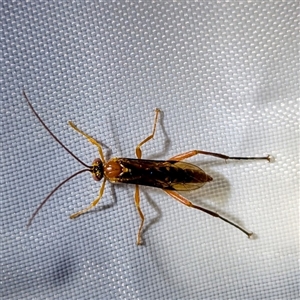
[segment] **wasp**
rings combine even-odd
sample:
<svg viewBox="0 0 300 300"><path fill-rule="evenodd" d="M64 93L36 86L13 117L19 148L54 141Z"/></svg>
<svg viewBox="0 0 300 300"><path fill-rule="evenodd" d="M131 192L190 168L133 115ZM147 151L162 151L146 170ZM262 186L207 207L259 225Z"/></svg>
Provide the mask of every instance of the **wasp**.
<svg viewBox="0 0 300 300"><path fill-rule="evenodd" d="M145 218L140 205L140 198L139 185L148 186L162 189L167 194L176 200L188 207L200 210L214 217L219 218L237 228L244 233L250 238L254 233L237 224L215 211L194 204L177 192L180 191L188 191L198 189L208 182L214 179L197 166L183 161L184 160L199 154L211 156L226 160L230 159L237 160L266 160L271 161L272 157L269 155L265 157L233 157L218 153L196 150L189 151L181 154L176 155L167 160L148 160L142 159L142 146L154 137L160 109L156 109L152 133L139 143L135 149L136 158L122 158L114 157L107 161L105 160L102 148L98 141L78 128L72 121L67 122L73 129L84 137L97 148L100 157L95 159L90 166L84 163L67 148L49 129L34 109L24 90L23 94L29 106L34 114L43 126L58 143L72 156L86 168L78 171L66 179L50 192L50 193L40 204L31 217L27 225L29 227L40 209L48 200L61 186L74 177L84 172L90 172L94 180L99 181L103 180L98 196L94 199L88 207L71 215L70 218L74 219L94 208L99 202L103 195L105 187L106 181L113 183L123 183L135 185L134 202L140 218L140 225L138 229L136 241L137 245L142 245L142 231Z"/></svg>

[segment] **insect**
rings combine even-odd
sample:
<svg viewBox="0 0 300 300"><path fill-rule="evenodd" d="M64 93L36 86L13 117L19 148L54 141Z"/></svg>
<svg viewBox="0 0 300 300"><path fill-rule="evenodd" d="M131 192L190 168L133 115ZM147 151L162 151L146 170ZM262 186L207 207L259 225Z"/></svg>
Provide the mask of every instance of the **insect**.
<svg viewBox="0 0 300 300"><path fill-rule="evenodd" d="M158 117L160 110L156 108L152 133L139 143L135 150L137 159L129 158L112 158L108 161L105 160L101 145L93 138L78 128L73 122L69 121L68 124L76 131L87 139L91 143L97 147L100 158L94 159L91 166L84 163L67 148L50 130L39 116L33 107L24 90L23 94L32 111L43 126L58 143L71 155L86 168L78 171L66 179L50 192L50 193L40 204L31 217L27 226L30 226L37 213L48 200L61 186L74 177L84 172L90 172L95 181L103 180L98 196L92 202L88 207L71 215L71 219L76 218L95 207L100 200L104 192L105 184L107 180L113 183L120 183L135 184L135 189L134 200L140 219L140 225L137 233L136 244L142 245L142 230L144 222L144 215L140 206L140 200L139 185L149 186L162 189L165 193L181 203L189 207L200 210L214 217L219 218L237 228L247 235L250 238L254 233L233 222L217 212L194 204L176 191L187 191L200 188L206 183L214 179L197 166L183 161L184 160L199 154L208 155L227 160L229 159L240 160L266 160L271 161L272 157L269 155L265 157L232 157L222 154L198 150L194 150L176 155L167 160L163 160L159 161L142 159L142 152L141 147L153 138L155 134Z"/></svg>

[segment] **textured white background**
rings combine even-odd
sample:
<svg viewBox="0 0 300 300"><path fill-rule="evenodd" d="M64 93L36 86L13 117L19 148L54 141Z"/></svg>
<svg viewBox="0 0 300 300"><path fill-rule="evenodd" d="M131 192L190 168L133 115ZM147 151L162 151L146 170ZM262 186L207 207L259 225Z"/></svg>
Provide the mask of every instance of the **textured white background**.
<svg viewBox="0 0 300 300"><path fill-rule="evenodd" d="M262 299L296 299L299 295L299 106L299 1L209 1L179 3L146 1L142 3L136 2L95 1L81 2L59 0L46 4L42 1L1 1L1 26L1 269L0 289L2 299ZM66 123L69 119L110 148L105 148L106 155L134 157L134 147L151 131L155 106L164 111L159 122L156 138L144 147L144 158L163 159L195 148L239 156L265 155L270 153L277 158L273 164L264 161L230 162L199 156L190 160L213 176L215 180L201 189L185 195L196 203L215 209L257 233L257 239L250 240L234 227L200 212L182 206L159 190L142 188L142 208L146 216L145 245L137 248L135 241L139 220L133 201L133 186L107 186L106 192L98 208L74 221L68 218L69 214L86 206L97 194L99 185L86 174L78 177L58 191L39 213L28 231L25 226L31 214L49 191L70 174L81 168L45 131L30 111L22 95L24 87L37 111L54 133L81 159L89 164L97 154L96 149L68 127Z"/></svg>

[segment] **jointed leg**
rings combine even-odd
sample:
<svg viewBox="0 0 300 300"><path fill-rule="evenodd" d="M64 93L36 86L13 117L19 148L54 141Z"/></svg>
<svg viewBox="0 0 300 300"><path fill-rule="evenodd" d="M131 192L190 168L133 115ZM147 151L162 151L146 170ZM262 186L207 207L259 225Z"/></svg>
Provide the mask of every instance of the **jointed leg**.
<svg viewBox="0 0 300 300"><path fill-rule="evenodd" d="M248 160L265 159L269 161L270 162L272 158L270 155L269 155L265 157L232 157L222 154L210 152L208 152L200 150L192 150L185 153L179 154L175 156L168 159L169 161L173 160L176 161L180 161L189 158L198 154L200 154L212 156L220 158L227 160L227 159L244 160Z"/></svg>
<svg viewBox="0 0 300 300"><path fill-rule="evenodd" d="M211 215L212 216L217 217L228 223L237 228L246 234L248 237L249 239L253 234L253 232L249 231L241 226L229 220L218 213L214 211L195 205L185 198L176 192L171 190L164 190L165 192L176 200L187 206L200 210Z"/></svg>
<svg viewBox="0 0 300 300"><path fill-rule="evenodd" d="M141 232L143 227L144 221L144 215L140 207L140 202L139 187L140 186L136 185L135 190L135 204L139 214L141 221L138 231L137 236L137 242L136 240L137 245L141 245L142 243Z"/></svg>
<svg viewBox="0 0 300 300"><path fill-rule="evenodd" d="M93 138L81 130L71 121L69 121L68 124L76 131L82 135L91 143L97 147L98 149L99 154L102 161L105 162L105 161L101 145Z"/></svg>
<svg viewBox="0 0 300 300"><path fill-rule="evenodd" d="M70 218L73 219L88 211L96 206L102 197L104 191L106 179L104 177L104 180L100 189L98 197L87 207L84 209L78 212L71 215Z"/></svg>
<svg viewBox="0 0 300 300"><path fill-rule="evenodd" d="M152 134L150 135L140 143L138 145L136 148L136 155L138 159L141 159L142 155L142 153L141 146L153 138L155 133L157 121L158 119L158 115L160 111L157 107L155 110L156 115L155 113L155 115L154 124L152 132Z"/></svg>

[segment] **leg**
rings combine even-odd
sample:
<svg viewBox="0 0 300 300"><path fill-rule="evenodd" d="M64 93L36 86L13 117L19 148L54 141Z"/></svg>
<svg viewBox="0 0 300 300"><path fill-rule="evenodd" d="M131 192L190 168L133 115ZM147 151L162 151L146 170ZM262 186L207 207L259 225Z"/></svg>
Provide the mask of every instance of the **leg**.
<svg viewBox="0 0 300 300"><path fill-rule="evenodd" d="M265 159L269 161L270 163L273 158L269 155L265 157L232 157L222 154L210 152L208 152L200 150L193 150L188 152L180 154L177 155L168 159L169 161L173 160L174 161L180 161L189 158L198 154L200 154L212 156L220 158L227 160L227 159L244 160L248 160Z"/></svg>
<svg viewBox="0 0 300 300"><path fill-rule="evenodd" d="M105 162L105 161L101 145L93 138L87 134L85 133L81 130L71 121L69 121L68 124L76 131L82 135L91 143L97 147L98 149L99 154L102 161Z"/></svg>
<svg viewBox="0 0 300 300"><path fill-rule="evenodd" d="M188 200L176 192L171 190L164 190L165 192L176 200L189 207L191 207L202 211L211 215L212 216L217 217L228 223L237 228L246 234L248 237L249 239L253 234L253 232L251 232L239 225L238 225L224 217L218 213L214 211L207 209L204 208L193 204Z"/></svg>
<svg viewBox="0 0 300 300"><path fill-rule="evenodd" d="M144 221L144 215L140 207L140 202L139 187L140 186L136 185L135 190L135 204L139 214L141 221L138 231L137 236L137 242L136 240L137 245L141 245L142 244L141 233L143 227Z"/></svg>
<svg viewBox="0 0 300 300"><path fill-rule="evenodd" d="M104 180L100 189L98 197L87 207L84 209L78 212L71 215L70 218L73 219L90 210L96 206L100 200L103 194L105 186L106 179L104 177Z"/></svg>
<svg viewBox="0 0 300 300"><path fill-rule="evenodd" d="M152 134L150 135L140 143L138 145L136 148L136 155L138 159L141 159L142 155L142 153L141 146L153 138L155 133L157 121L158 119L158 115L160 111L157 107L155 110L156 115L155 113L155 115L154 124L152 132Z"/></svg>

